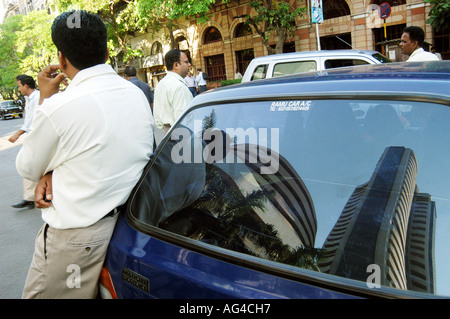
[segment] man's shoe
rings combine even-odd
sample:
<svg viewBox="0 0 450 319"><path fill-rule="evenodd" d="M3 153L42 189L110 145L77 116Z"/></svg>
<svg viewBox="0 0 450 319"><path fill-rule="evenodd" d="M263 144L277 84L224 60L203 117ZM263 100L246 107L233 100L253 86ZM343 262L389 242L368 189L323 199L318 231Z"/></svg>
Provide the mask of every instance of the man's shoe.
<svg viewBox="0 0 450 319"><path fill-rule="evenodd" d="M30 201L22 200L22 201L16 204L12 205L13 208L26 208L31 209L35 208L35 204L34 201Z"/></svg>

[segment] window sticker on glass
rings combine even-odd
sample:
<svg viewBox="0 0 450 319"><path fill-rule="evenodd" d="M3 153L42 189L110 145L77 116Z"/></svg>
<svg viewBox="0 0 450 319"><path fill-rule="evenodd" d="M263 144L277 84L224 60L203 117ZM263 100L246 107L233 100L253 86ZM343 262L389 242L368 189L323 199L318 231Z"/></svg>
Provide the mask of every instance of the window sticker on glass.
<svg viewBox="0 0 450 319"><path fill-rule="evenodd" d="M283 111L307 111L310 109L311 103L312 101L308 100L308 101L303 100L301 101L276 101L272 102L270 107L270 111L276 111L274 112Z"/></svg>

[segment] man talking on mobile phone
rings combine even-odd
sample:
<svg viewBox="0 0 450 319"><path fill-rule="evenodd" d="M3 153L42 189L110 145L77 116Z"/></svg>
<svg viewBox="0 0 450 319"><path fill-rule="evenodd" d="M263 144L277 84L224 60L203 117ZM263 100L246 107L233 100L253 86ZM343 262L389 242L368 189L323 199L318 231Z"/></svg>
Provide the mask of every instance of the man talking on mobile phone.
<svg viewBox="0 0 450 319"><path fill-rule="evenodd" d="M54 21L52 27L52 39L58 50L59 65L48 65L38 76L40 92L40 105L33 121L33 127L17 157L16 164L19 173L25 178L39 182L36 188L36 207L41 208L44 224L35 240L35 251L23 292L23 298L96 298L98 291L98 281L110 239L120 210L139 178L152 153L154 120L147 99L139 88L122 78L105 62L108 58L106 28L99 16L81 10L62 13ZM66 77L72 80L63 93L59 91L60 85L65 81ZM127 114L124 121L124 110Z"/></svg>

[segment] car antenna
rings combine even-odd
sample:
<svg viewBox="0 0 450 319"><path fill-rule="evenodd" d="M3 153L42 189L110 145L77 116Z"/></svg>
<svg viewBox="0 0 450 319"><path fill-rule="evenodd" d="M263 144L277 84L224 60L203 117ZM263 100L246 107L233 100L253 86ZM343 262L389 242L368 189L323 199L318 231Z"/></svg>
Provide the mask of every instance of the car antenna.
<svg viewBox="0 0 450 319"><path fill-rule="evenodd" d="M338 36L336 34L336 38L337 38L341 41L348 45L348 47L349 45L352 49L357 50L360 54L361 52L359 49L355 48L350 44L345 41Z"/></svg>

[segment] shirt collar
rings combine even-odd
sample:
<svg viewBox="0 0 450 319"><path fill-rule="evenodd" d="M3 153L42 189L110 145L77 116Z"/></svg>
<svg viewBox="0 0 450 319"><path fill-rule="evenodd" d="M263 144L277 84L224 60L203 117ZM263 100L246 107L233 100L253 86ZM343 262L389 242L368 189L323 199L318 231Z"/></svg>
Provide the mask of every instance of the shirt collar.
<svg viewBox="0 0 450 319"><path fill-rule="evenodd" d="M175 77L177 80L181 81L185 84L186 84L185 80L177 73L172 71L167 71L167 75L172 76L170 77Z"/></svg>
<svg viewBox="0 0 450 319"><path fill-rule="evenodd" d="M66 90L71 88L77 86L84 81L97 76L108 74L117 74L112 68L110 65L106 64L99 64L79 71L74 77L70 83Z"/></svg>
<svg viewBox="0 0 450 319"><path fill-rule="evenodd" d="M26 98L29 100L33 99L37 94L37 90L36 89Z"/></svg>
<svg viewBox="0 0 450 319"><path fill-rule="evenodd" d="M423 48L419 48L415 50L410 56L411 57L424 51L424 49Z"/></svg>

